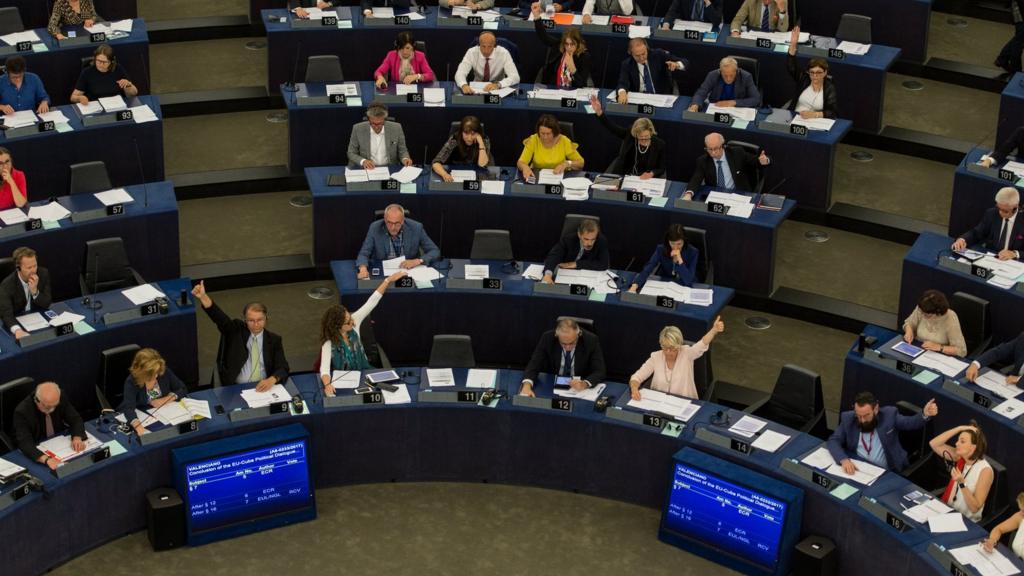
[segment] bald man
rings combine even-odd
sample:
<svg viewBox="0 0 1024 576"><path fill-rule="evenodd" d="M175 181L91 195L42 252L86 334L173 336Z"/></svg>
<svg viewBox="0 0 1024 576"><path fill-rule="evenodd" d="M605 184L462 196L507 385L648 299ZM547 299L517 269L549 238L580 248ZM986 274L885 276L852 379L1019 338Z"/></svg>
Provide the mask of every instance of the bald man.
<svg viewBox="0 0 1024 576"><path fill-rule="evenodd" d="M726 148L726 141L720 133L713 132L707 135L704 140L706 153L697 159L694 173L689 182L683 199L692 199L695 191L703 185L707 185L719 190L752 192L759 179L762 167L770 164L770 159L762 149L757 156L739 147Z"/></svg>
<svg viewBox="0 0 1024 576"><path fill-rule="evenodd" d="M38 450L36 445L56 435L71 434L71 445L77 453L85 449L86 433L83 420L77 411L64 396L56 382L45 382L38 385L32 395L24 399L15 409L13 416L13 425L17 447L29 458L54 470L58 467L60 461Z"/></svg>
<svg viewBox="0 0 1024 576"><path fill-rule="evenodd" d="M461 88L463 94L472 94L473 90L469 83L471 73L473 81L486 82L485 91L491 91L514 86L520 82L520 77L516 66L511 54L505 47L498 45L497 37L493 32L485 31L479 35L478 44L468 49L458 67L455 74L455 85Z"/></svg>

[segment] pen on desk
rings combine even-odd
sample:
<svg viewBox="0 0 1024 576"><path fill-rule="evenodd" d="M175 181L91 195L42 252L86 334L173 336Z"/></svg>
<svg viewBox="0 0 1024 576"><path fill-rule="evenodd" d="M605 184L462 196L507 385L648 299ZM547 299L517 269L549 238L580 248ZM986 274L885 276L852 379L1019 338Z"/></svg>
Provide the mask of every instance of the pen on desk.
<svg viewBox="0 0 1024 576"><path fill-rule="evenodd" d="M906 511L908 510L908 507L901 502L899 502L900 505L903 510Z"/></svg>

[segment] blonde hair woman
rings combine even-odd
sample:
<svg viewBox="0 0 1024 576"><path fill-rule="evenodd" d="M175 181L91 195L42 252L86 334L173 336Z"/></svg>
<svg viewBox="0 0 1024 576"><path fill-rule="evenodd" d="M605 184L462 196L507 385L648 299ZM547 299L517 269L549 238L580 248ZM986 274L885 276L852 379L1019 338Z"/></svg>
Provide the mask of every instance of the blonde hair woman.
<svg viewBox="0 0 1024 576"><path fill-rule="evenodd" d="M129 375L124 384L124 398L118 410L123 413L127 421L139 435L147 433L136 412L136 408L145 407L156 409L169 402L176 401L186 396L188 392L183 382L174 374L158 351L151 348L143 348L136 353L131 366Z"/></svg>
<svg viewBox="0 0 1024 576"><path fill-rule="evenodd" d="M711 328L696 344L686 346L681 330L674 326L668 326L662 329L659 336L660 350L652 353L649 358L630 378L629 383L632 399L641 400L640 387L647 378L652 377L651 389L697 400L698 396L693 376L693 361L704 354L717 334L724 331L724 325L719 315Z"/></svg>

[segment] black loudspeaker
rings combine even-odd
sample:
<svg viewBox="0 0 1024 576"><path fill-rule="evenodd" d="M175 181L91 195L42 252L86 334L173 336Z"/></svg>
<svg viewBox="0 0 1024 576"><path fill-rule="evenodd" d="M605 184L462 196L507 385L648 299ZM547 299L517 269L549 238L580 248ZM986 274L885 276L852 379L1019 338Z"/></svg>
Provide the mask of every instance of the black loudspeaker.
<svg viewBox="0 0 1024 576"><path fill-rule="evenodd" d="M159 488L147 493L147 519L148 535L152 548L156 551L166 550L184 546L186 539L184 502L174 488Z"/></svg>
<svg viewBox="0 0 1024 576"><path fill-rule="evenodd" d="M792 576L834 576L838 574L838 559L835 544L827 538L821 536L813 535L804 539L796 545L792 559Z"/></svg>

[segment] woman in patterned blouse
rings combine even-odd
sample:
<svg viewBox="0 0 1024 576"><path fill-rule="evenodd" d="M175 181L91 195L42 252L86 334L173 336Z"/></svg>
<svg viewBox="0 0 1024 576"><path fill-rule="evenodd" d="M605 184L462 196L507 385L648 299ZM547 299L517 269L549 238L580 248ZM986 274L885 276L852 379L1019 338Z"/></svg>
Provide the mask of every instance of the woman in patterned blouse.
<svg viewBox="0 0 1024 576"><path fill-rule="evenodd" d="M66 24L75 25L93 26L98 18L92 0L56 0L53 9L48 26L48 31L59 40L67 38L62 32L61 27Z"/></svg>

